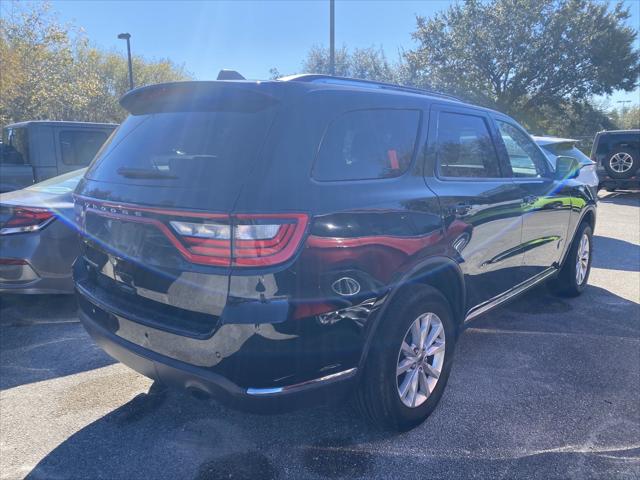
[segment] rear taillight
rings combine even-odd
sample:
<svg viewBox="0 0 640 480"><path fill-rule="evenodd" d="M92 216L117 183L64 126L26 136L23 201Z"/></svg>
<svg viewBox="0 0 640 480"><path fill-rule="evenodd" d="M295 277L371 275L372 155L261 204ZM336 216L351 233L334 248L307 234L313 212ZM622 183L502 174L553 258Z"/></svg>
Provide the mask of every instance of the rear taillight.
<svg viewBox="0 0 640 480"><path fill-rule="evenodd" d="M292 257L300 244L307 226L308 218L305 214L289 214L287 215L237 215L234 222L233 253L233 264L240 266L268 266L284 262Z"/></svg>
<svg viewBox="0 0 640 480"><path fill-rule="evenodd" d="M270 266L286 262L294 255L302 241L308 222L308 216L304 214L245 214L229 215L161 209L128 205L112 205L86 200L76 197L76 215L84 219L88 213L128 222L143 223L154 226L160 230L189 262L206 265L250 267ZM79 199L83 206L78 203Z"/></svg>
<svg viewBox="0 0 640 480"><path fill-rule="evenodd" d="M39 230L43 228L47 225L55 218L54 213L49 210L44 208L26 207L13 207L11 217L0 227L0 235L31 232Z"/></svg>
<svg viewBox="0 0 640 480"><path fill-rule="evenodd" d="M307 222L307 216L302 214L285 214L281 215L237 215L230 218L228 222L204 220L199 222L189 221L171 221L170 225L177 236L191 255L190 259L196 263L243 266L266 266L278 264L286 261L294 254L304 234Z"/></svg>

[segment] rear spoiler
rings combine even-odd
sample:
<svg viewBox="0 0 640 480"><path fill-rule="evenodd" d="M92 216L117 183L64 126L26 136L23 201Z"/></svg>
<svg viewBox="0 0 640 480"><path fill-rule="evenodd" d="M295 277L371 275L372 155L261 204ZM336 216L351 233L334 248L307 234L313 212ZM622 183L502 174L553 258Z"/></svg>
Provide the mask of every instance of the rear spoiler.
<svg viewBox="0 0 640 480"><path fill-rule="evenodd" d="M279 102L271 83L252 82L232 80L230 81L195 81L166 83L140 87L128 92L120 98L120 105L132 114L137 115L152 113L186 111L222 111L255 112L269 107Z"/></svg>

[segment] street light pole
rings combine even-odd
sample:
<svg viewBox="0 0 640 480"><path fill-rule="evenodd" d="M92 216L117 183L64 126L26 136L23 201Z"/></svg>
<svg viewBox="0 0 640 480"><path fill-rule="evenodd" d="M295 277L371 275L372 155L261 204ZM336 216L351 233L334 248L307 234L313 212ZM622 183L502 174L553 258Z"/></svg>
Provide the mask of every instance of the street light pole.
<svg viewBox="0 0 640 480"><path fill-rule="evenodd" d="M622 104L622 108L621 109L623 113L625 112L626 108L626 104L631 103L631 100L619 100L616 102Z"/></svg>
<svg viewBox="0 0 640 480"><path fill-rule="evenodd" d="M118 39L122 39L126 40L127 45L128 67L128 72L130 89L134 88L133 72L132 67L132 61L130 43L130 39L131 35L128 33L122 33L118 35Z"/></svg>
<svg viewBox="0 0 640 480"><path fill-rule="evenodd" d="M330 74L335 76L335 0L329 0L330 6Z"/></svg>

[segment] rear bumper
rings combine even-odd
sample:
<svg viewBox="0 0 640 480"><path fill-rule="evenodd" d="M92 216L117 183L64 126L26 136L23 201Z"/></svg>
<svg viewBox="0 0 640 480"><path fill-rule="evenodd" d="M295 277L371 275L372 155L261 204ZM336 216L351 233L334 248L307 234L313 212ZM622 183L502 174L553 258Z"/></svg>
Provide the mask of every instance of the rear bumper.
<svg viewBox="0 0 640 480"><path fill-rule="evenodd" d="M67 276L53 277L42 277L28 262L23 264L9 265L0 265L0 293L35 294L72 294L74 288L71 273Z"/></svg>
<svg viewBox="0 0 640 480"><path fill-rule="evenodd" d="M75 232L62 221L55 221L38 232L4 235L0 237L0 257L13 263L9 264L0 262L0 292L6 293L51 294L72 294L74 290L71 267L73 261L78 255L79 247Z"/></svg>
<svg viewBox="0 0 640 480"><path fill-rule="evenodd" d="M184 362L165 356L122 338L114 332L114 327L107 318L109 314L96 305L90 312L80 310L79 316L82 323L95 342L112 357L140 373L167 386L199 393L213 398L233 408L260 413L278 413L316 404L339 402L345 399L353 388L357 375L357 368L351 368L302 382L268 388L241 387L225 377L209 369Z"/></svg>

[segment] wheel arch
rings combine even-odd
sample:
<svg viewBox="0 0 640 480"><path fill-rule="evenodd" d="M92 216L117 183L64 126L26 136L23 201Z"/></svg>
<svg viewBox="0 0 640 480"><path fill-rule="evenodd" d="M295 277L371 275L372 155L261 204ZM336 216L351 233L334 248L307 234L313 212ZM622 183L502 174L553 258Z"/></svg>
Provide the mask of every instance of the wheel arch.
<svg viewBox="0 0 640 480"><path fill-rule="evenodd" d="M463 274L457 262L450 257L431 257L422 262L396 280L387 294L381 307L369 323L363 351L361 356L360 365L363 366L377 329L385 315L387 309L397 295L407 287L413 285L424 285L429 286L437 290L445 296L450 304L456 325L460 328L463 324L466 302L466 288Z"/></svg>
<svg viewBox="0 0 640 480"><path fill-rule="evenodd" d="M575 223L572 222L571 227L573 230L571 234L571 241L566 243L567 244L561 259L560 266L564 265L565 262L575 238L576 235L582 223L587 222L591 228L593 233L595 231L596 221L596 210L594 205L589 205L582 210L578 219Z"/></svg>

